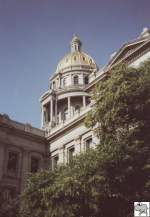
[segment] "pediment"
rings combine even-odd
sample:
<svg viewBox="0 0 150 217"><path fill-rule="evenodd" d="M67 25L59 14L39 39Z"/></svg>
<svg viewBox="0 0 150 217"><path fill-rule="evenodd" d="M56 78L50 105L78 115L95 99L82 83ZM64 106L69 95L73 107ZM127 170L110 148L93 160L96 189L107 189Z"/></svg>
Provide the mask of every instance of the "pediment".
<svg viewBox="0 0 150 217"><path fill-rule="evenodd" d="M108 64L108 66L111 66L121 61L122 60L123 60L128 57L136 51L141 47L148 41L150 40L150 38L147 38L147 40L143 39L144 40L139 40L132 42L127 43L122 46L118 51L111 59Z"/></svg>

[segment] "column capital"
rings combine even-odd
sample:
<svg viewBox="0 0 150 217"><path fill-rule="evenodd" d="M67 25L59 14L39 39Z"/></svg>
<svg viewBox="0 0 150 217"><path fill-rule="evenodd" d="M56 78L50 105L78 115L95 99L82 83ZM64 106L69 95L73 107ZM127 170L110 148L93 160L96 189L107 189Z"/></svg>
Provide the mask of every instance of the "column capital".
<svg viewBox="0 0 150 217"><path fill-rule="evenodd" d="M50 101L50 121L52 124L53 118L53 97Z"/></svg>

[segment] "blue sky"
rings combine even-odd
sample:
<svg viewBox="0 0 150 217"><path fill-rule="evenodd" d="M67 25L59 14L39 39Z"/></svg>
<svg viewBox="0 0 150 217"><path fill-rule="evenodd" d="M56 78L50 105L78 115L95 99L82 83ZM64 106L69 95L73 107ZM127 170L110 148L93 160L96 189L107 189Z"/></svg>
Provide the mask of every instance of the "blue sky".
<svg viewBox="0 0 150 217"><path fill-rule="evenodd" d="M83 43L83 49L94 58L98 65L102 66L108 61L110 54L117 50L124 42L131 40L137 37L145 26L150 28L150 0L61 0L0 0L0 113L5 113L9 115L11 119L26 123L31 123L33 126L40 127L40 109L39 98L48 88L48 80L50 76L55 70L58 62L69 50L69 44L74 32L79 35Z"/></svg>

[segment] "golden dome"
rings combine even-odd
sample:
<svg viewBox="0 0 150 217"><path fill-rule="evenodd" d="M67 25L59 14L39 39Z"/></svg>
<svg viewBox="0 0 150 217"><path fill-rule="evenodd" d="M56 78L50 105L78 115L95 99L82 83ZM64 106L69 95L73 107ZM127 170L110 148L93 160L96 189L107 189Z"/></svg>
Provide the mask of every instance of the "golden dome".
<svg viewBox="0 0 150 217"><path fill-rule="evenodd" d="M85 69L92 70L90 71L97 69L97 65L96 64L92 58L93 57L91 57L85 53L81 51L81 48L82 44L78 36L74 35L72 40L71 43L71 52L63 57L59 62L57 66L56 73L60 72L64 72L69 71L73 69L77 70Z"/></svg>

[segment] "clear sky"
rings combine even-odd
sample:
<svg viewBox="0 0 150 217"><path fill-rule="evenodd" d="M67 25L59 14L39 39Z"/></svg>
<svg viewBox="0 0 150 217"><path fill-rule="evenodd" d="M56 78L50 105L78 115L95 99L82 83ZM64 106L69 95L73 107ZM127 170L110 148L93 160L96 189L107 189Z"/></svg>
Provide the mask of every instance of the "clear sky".
<svg viewBox="0 0 150 217"><path fill-rule="evenodd" d="M55 70L58 62L69 50L69 44L73 34L76 33L81 39L83 43L83 49L94 58L99 66L103 66L108 60L110 55L120 47L125 42L133 39L138 36L144 27L150 27L150 0L0 0L0 113L5 113L9 115L11 119L26 123L31 123L33 126L40 127L40 109L39 98L48 88L48 80L50 76Z"/></svg>

